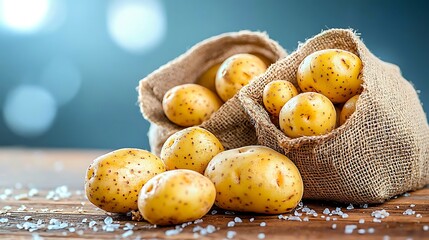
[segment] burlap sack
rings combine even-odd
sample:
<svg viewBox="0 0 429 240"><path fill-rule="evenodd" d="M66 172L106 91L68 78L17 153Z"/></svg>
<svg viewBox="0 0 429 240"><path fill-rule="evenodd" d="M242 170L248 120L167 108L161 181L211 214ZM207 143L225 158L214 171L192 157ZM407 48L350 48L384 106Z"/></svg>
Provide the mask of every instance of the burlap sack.
<svg viewBox="0 0 429 240"><path fill-rule="evenodd" d="M266 33L245 31L233 33L227 33L210 38L197 44L182 55L161 67L140 81L138 89L139 95L139 103L141 111L144 117L151 122L151 128L148 135L152 153L159 155L161 148L163 144L169 136L183 128L169 121L164 114L162 107L162 100L165 93L173 87L182 84L195 82L200 75L213 65L223 61L231 55L239 53L256 53L266 57L270 61L274 62L286 56L286 51L276 42L270 39ZM239 101L237 95L228 101L206 121L201 126L210 131L219 138L225 148L234 148L252 144L256 144L256 138L255 131Z"/></svg>
<svg viewBox="0 0 429 240"><path fill-rule="evenodd" d="M266 73L255 79L239 93L239 98L243 106L255 125L259 143L285 154L297 165L302 175L304 183L304 198L309 199L327 200L348 203L380 203L391 197L404 192L421 188L429 183L429 126L416 91L410 83L402 77L399 68L392 64L385 63L373 55L359 38L352 30L333 29L324 32L308 40L289 56L272 65ZM298 66L305 57L314 51L332 48L348 50L360 56L363 63L363 71L364 89L357 103L357 110L344 125L323 136L303 137L292 139L284 135L271 121L262 104L262 95L264 86L273 80L280 79L290 81L297 87L296 75Z"/></svg>

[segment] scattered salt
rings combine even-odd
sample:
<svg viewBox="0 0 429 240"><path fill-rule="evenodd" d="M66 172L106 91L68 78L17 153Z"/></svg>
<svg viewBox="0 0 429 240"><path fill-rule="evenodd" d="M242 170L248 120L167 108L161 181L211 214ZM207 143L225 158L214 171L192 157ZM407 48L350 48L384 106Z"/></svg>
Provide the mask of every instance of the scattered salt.
<svg viewBox="0 0 429 240"><path fill-rule="evenodd" d="M411 209L412 208L416 206L415 204L410 204Z"/></svg>
<svg viewBox="0 0 429 240"><path fill-rule="evenodd" d="M373 228L368 228L368 232L369 234L373 234L375 231L375 229Z"/></svg>
<svg viewBox="0 0 429 240"><path fill-rule="evenodd" d="M353 232L353 230L357 228L357 225L346 225L345 228L345 232L343 233L348 234L354 233Z"/></svg>
<svg viewBox="0 0 429 240"><path fill-rule="evenodd" d="M332 229L336 229L337 225L338 224L332 224L332 228L331 226Z"/></svg>
<svg viewBox="0 0 429 240"><path fill-rule="evenodd" d="M279 216L278 214L278 219L283 219L283 215L281 213Z"/></svg>
<svg viewBox="0 0 429 240"><path fill-rule="evenodd" d="M134 225L130 223L125 223L125 225L123 229L123 230L127 231L125 230L132 230L134 227Z"/></svg>
<svg viewBox="0 0 429 240"><path fill-rule="evenodd" d="M377 223L381 223L381 220L377 218L373 218L373 222Z"/></svg>
<svg viewBox="0 0 429 240"><path fill-rule="evenodd" d="M18 211L26 211L27 207L25 205L21 205L17 210Z"/></svg>
<svg viewBox="0 0 429 240"><path fill-rule="evenodd" d="M226 238L227 237L229 239L231 239L235 237L236 236L236 232L234 231L228 231L227 234Z"/></svg>
<svg viewBox="0 0 429 240"><path fill-rule="evenodd" d="M383 240L390 240L390 237L388 235L384 235L383 238Z"/></svg>
<svg viewBox="0 0 429 240"><path fill-rule="evenodd" d="M55 189L56 190L49 191L46 197L46 199L51 199L55 201L57 201L61 199L65 199L70 197L71 195L71 191L70 193L67 186L60 186Z"/></svg>
<svg viewBox="0 0 429 240"><path fill-rule="evenodd" d="M409 197L411 194L407 192L402 195L405 197Z"/></svg>
<svg viewBox="0 0 429 240"><path fill-rule="evenodd" d="M351 204L345 209L350 210L354 209L354 206Z"/></svg>
<svg viewBox="0 0 429 240"><path fill-rule="evenodd" d="M429 231L429 225L424 225L423 228L424 231Z"/></svg>
<svg viewBox="0 0 429 240"><path fill-rule="evenodd" d="M235 212L229 211L225 211L225 214L228 215L235 215Z"/></svg>
<svg viewBox="0 0 429 240"><path fill-rule="evenodd" d="M93 226L92 229L95 233L96 232L98 231L98 228L95 226Z"/></svg>
<svg viewBox="0 0 429 240"><path fill-rule="evenodd" d="M363 203L362 208L366 208L364 209L368 208L368 204L364 204Z"/></svg>
<svg viewBox="0 0 429 240"><path fill-rule="evenodd" d="M21 194L19 194L14 197L15 200L29 200L29 196L25 193Z"/></svg>
<svg viewBox="0 0 429 240"><path fill-rule="evenodd" d="M81 222L83 223L86 223L88 219L87 218L84 218L84 220L83 218Z"/></svg>
<svg viewBox="0 0 429 240"><path fill-rule="evenodd" d="M364 224L365 222L365 220L364 219L360 219L359 222L360 224Z"/></svg>
<svg viewBox="0 0 429 240"><path fill-rule="evenodd" d="M211 213L213 215L217 214L217 210L212 210Z"/></svg>
<svg viewBox="0 0 429 240"><path fill-rule="evenodd" d="M325 221L326 219L326 221L330 221L330 217L328 217L330 216L326 217Z"/></svg>
<svg viewBox="0 0 429 240"><path fill-rule="evenodd" d="M194 224L198 224L203 222L203 219L198 219L194 221Z"/></svg>
<svg viewBox="0 0 429 240"><path fill-rule="evenodd" d="M27 221L33 218L30 216L24 216L24 220Z"/></svg>
<svg viewBox="0 0 429 240"><path fill-rule="evenodd" d="M10 206L5 206L4 205L3 210L7 211L12 209L12 207Z"/></svg>
<svg viewBox="0 0 429 240"><path fill-rule="evenodd" d="M84 231L82 230L78 230L76 233L80 236L84 234Z"/></svg>
<svg viewBox="0 0 429 240"><path fill-rule="evenodd" d="M125 232L122 234L123 239L124 238L126 238L131 236L131 234L132 236L134 232L132 231L134 230L129 230Z"/></svg>
<svg viewBox="0 0 429 240"><path fill-rule="evenodd" d="M104 223L107 225L109 225L113 223L113 221L112 217L109 216L104 219Z"/></svg>
<svg viewBox="0 0 429 240"><path fill-rule="evenodd" d="M252 222L256 219L252 217L252 218L249 219L250 222Z"/></svg>
<svg viewBox="0 0 429 240"><path fill-rule="evenodd" d="M227 227L234 227L235 226L235 222L233 221L231 221L227 223Z"/></svg>
<svg viewBox="0 0 429 240"><path fill-rule="evenodd" d="M261 227L265 227L266 226L266 222L261 222L260 225Z"/></svg>
<svg viewBox="0 0 429 240"><path fill-rule="evenodd" d="M97 224L97 222L93 220L91 221L90 221L88 225L89 227L90 228L91 228Z"/></svg>
<svg viewBox="0 0 429 240"><path fill-rule="evenodd" d="M303 221L309 221L309 218L307 216L303 218Z"/></svg>
<svg viewBox="0 0 429 240"><path fill-rule="evenodd" d="M8 218L0 218L0 223L7 223L9 221Z"/></svg>
<svg viewBox="0 0 429 240"><path fill-rule="evenodd" d="M265 239L265 234L263 233L259 233L257 237L259 238L257 239Z"/></svg>
<svg viewBox="0 0 429 240"><path fill-rule="evenodd" d="M39 191L37 189L33 188L31 188L28 193L29 198L30 197L33 197L39 194Z"/></svg>
<svg viewBox="0 0 429 240"><path fill-rule="evenodd" d="M395 207L398 209L401 207L397 206Z"/></svg>
<svg viewBox="0 0 429 240"><path fill-rule="evenodd" d="M365 234L366 232L366 230L364 229L359 229L358 232L360 234Z"/></svg>
<svg viewBox="0 0 429 240"><path fill-rule="evenodd" d="M234 222L238 223L242 223L243 222L241 218L237 217L235 217L234 220Z"/></svg>
<svg viewBox="0 0 429 240"><path fill-rule="evenodd" d="M216 227L213 225L208 225L206 228L207 233L210 233L208 234L215 232L216 231Z"/></svg>
<svg viewBox="0 0 429 240"><path fill-rule="evenodd" d="M422 215L420 214L416 214L416 218L422 218Z"/></svg>
<svg viewBox="0 0 429 240"><path fill-rule="evenodd" d="M391 214L384 209L380 210L377 210L372 212L371 216L372 216L378 219L383 219L389 216Z"/></svg>
<svg viewBox="0 0 429 240"><path fill-rule="evenodd" d="M32 233L32 239L35 240L43 240L43 239L40 235L36 233Z"/></svg>
<svg viewBox="0 0 429 240"><path fill-rule="evenodd" d="M302 216L302 213L299 213L299 212L295 210L294 213L295 216Z"/></svg>
<svg viewBox="0 0 429 240"><path fill-rule="evenodd" d="M73 227L72 227L68 229L70 233L71 232L72 233L76 231L77 230Z"/></svg>
<svg viewBox="0 0 429 240"><path fill-rule="evenodd" d="M338 219L335 217L333 217L332 220L335 221Z"/></svg>
<svg viewBox="0 0 429 240"><path fill-rule="evenodd" d="M349 215L345 213L340 216L343 218L348 218L349 216Z"/></svg>

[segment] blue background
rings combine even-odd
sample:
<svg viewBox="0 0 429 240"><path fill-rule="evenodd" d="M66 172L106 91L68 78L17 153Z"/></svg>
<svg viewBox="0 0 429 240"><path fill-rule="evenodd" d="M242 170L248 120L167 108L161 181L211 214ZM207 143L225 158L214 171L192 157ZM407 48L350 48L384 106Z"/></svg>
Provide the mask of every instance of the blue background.
<svg viewBox="0 0 429 240"><path fill-rule="evenodd" d="M23 83L32 84L37 82L37 77L43 68L51 59L59 56L71 60L79 70L81 75L81 85L77 94L71 101L59 107L53 123L49 130L38 136L29 137L17 135L8 127L2 113L0 118L0 146L68 147L73 148L106 148L135 147L148 148L147 134L149 123L142 118L137 103L137 93L135 89L140 79L167 62L181 54L196 43L204 39L220 33L245 29L265 31L290 52L296 48L298 42L317 34L323 29L334 28L354 28L360 33L367 46L376 56L400 66L404 76L413 83L415 87L421 91L420 97L427 113L429 104L427 77L429 73L428 49L429 29L428 4L424 1L336 1L332 0L320 1L262 1L250 0L230 1L226 0L208 1L189 0L185 1L160 1L161 5L166 17L166 34L158 45L143 53L133 53L120 48L108 34L106 20L109 1L94 1L77 0L63 2L67 14L60 26L54 30L37 32L30 34L18 34L3 28L0 32L0 113L3 112L7 94L16 86Z"/></svg>

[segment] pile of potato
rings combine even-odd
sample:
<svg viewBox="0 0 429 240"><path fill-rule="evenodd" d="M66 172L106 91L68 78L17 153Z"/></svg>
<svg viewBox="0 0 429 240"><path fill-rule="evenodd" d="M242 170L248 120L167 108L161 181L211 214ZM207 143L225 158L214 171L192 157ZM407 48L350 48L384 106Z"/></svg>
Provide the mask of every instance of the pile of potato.
<svg viewBox="0 0 429 240"><path fill-rule="evenodd" d="M278 123L279 127L288 137L293 138L304 136L313 136L326 134L342 124L352 115L356 108L356 103L362 90L362 81L361 77L362 63L359 57L352 53L347 51L336 49L327 49L312 53L303 60L299 66L297 73L297 82L300 89L296 89L292 83L284 80L277 80L271 82L265 86L263 94L263 103L266 109Z"/></svg>
<svg viewBox="0 0 429 240"><path fill-rule="evenodd" d="M183 127L187 127L199 125L210 117L212 113L218 110L222 104L234 96L241 88L249 83L252 78L265 72L270 63L267 59L259 55L244 53L236 54L228 58L223 62L215 65L210 68L196 80L195 84L185 84L174 87L165 93L162 103L164 113L171 122Z"/></svg>
<svg viewBox="0 0 429 240"><path fill-rule="evenodd" d="M233 96L255 76L264 72L268 64L263 58L249 54L238 54L232 56L220 64L215 65L200 77L196 84L187 84L174 87L165 94L163 101L163 108L166 115L171 121L181 126L189 127L175 133L167 139L162 148L160 158L147 151L138 149L120 149L99 157L90 165L87 171L85 185L86 194L90 202L107 212L124 213L138 209L144 219L153 224L164 225L176 224L196 220L207 214L213 204L227 210L271 214L288 213L297 206L303 195L303 184L301 176L295 164L285 156L269 148L261 146L250 146L225 151L221 143L211 132L196 126L206 119L226 101Z"/></svg>

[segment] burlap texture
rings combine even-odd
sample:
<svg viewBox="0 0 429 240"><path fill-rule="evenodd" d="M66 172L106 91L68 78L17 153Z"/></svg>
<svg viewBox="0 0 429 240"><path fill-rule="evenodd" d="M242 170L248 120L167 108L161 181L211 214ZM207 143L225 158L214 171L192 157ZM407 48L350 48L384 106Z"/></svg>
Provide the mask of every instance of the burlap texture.
<svg viewBox="0 0 429 240"><path fill-rule="evenodd" d="M255 79L239 93L239 99L254 123L258 138L258 143L274 149L288 156L299 167L304 183L304 198L349 203L380 203L391 197L404 192L421 188L429 183L429 130L427 119L415 90L411 84L403 78L398 67L380 60L371 53L360 39L352 30L334 29L325 31L301 44L295 52L272 65L266 73ZM363 71L364 89L357 103L356 111L346 123L326 135L291 139L286 136L271 121L263 106L262 97L264 86L270 82L278 79L290 81L297 87L296 75L298 66L305 57L316 51L330 48L335 48L350 51L360 56L363 63Z"/></svg>
<svg viewBox="0 0 429 240"><path fill-rule="evenodd" d="M195 82L200 75L213 65L223 61L231 55L239 53L256 53L266 57L270 61L274 62L286 56L286 51L276 42L269 38L266 33L245 31L221 34L205 40L195 45L182 55L161 67L140 81L138 88L140 109L144 117L151 122L151 130L148 136L152 152L158 155L163 144L169 136L183 128L169 121L165 115L162 108L162 100L165 93L173 87L178 85ZM210 119L205 122L200 126L210 131L219 138L226 149L234 148L257 143L254 127L250 122L236 95L236 96L224 103L220 109L212 115Z"/></svg>

